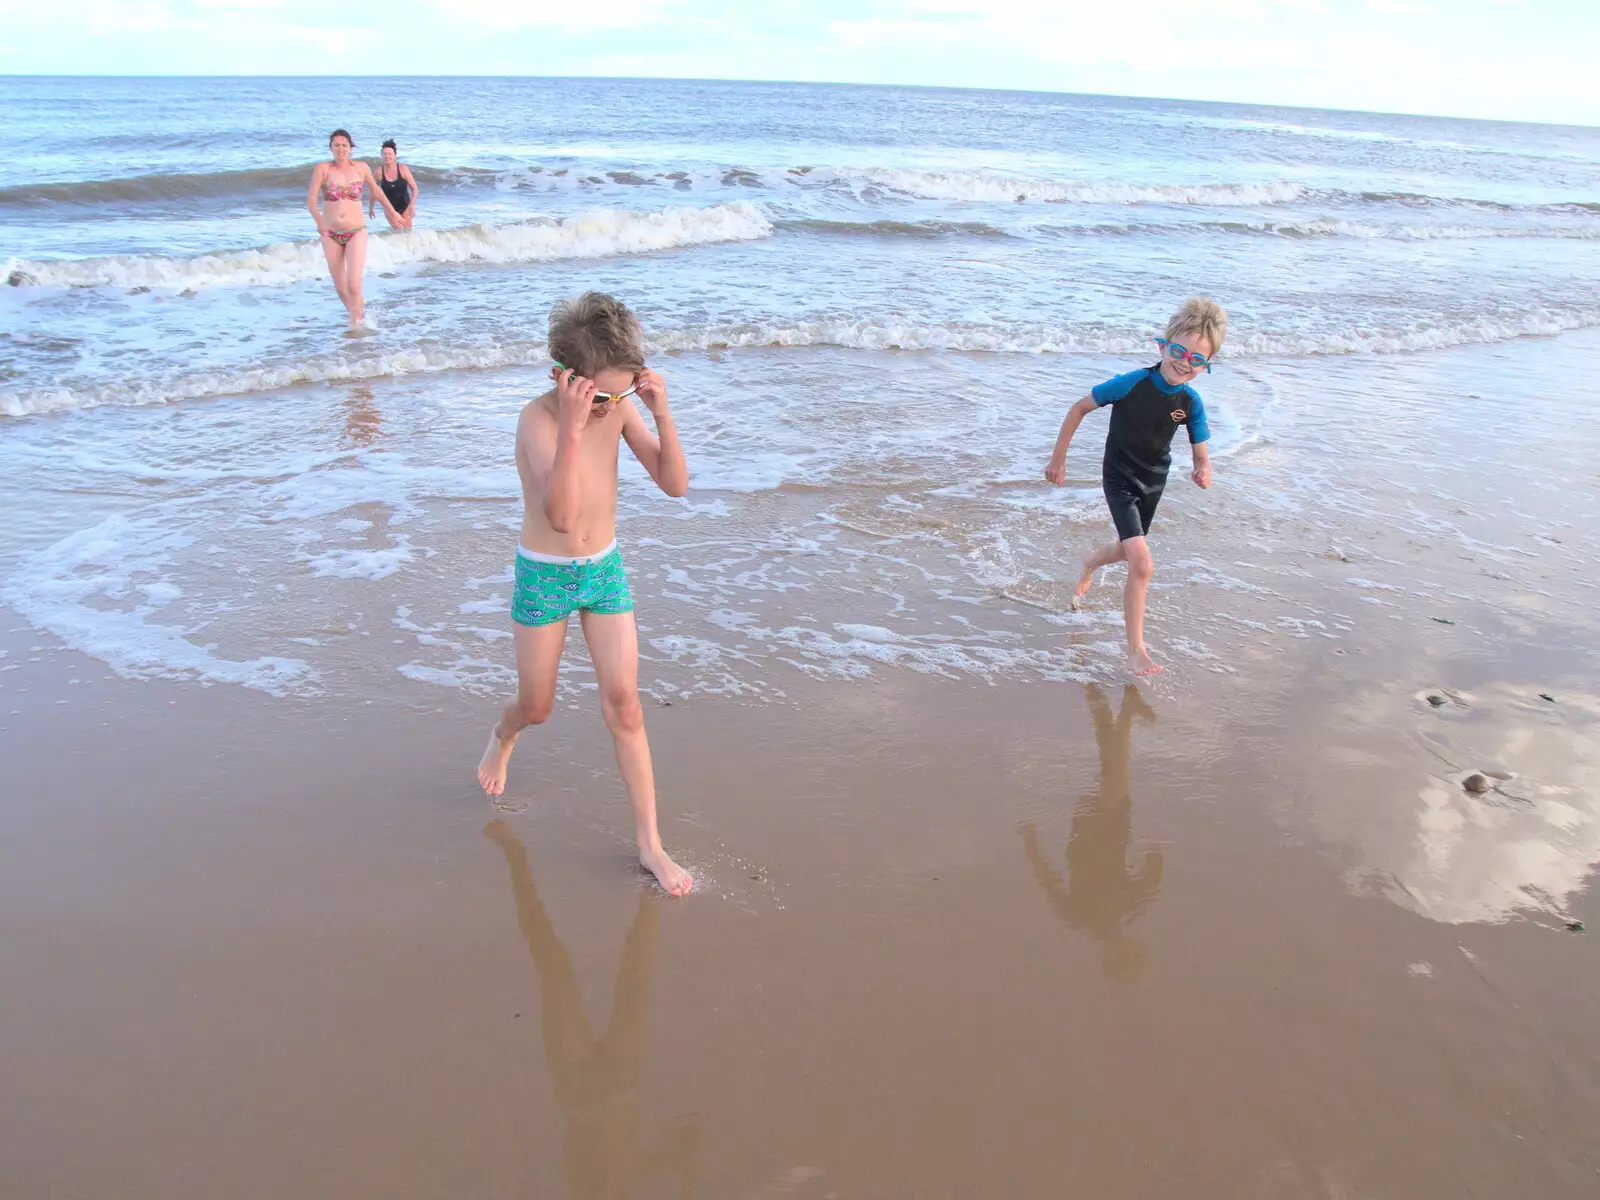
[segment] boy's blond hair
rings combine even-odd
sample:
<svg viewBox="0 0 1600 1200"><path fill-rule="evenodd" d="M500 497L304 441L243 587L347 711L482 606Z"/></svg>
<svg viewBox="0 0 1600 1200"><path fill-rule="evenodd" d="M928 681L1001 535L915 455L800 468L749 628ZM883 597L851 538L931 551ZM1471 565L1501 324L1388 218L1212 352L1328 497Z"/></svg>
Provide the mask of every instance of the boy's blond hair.
<svg viewBox="0 0 1600 1200"><path fill-rule="evenodd" d="M1213 354L1220 350L1227 332L1228 318L1224 309L1212 299L1200 297L1192 297L1186 301L1167 323L1164 337L1168 340L1184 344L1185 339L1207 338L1211 341Z"/></svg>
<svg viewBox="0 0 1600 1200"><path fill-rule="evenodd" d="M559 301L552 309L549 321L548 346L551 358L588 379L606 368L641 371L644 365L643 336L638 318L624 303L607 294L590 291L574 300Z"/></svg>

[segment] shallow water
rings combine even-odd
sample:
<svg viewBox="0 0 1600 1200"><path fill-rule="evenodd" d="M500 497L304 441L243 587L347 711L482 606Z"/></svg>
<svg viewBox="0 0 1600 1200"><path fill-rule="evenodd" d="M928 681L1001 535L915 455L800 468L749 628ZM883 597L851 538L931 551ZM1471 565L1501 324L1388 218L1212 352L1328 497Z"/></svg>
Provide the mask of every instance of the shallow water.
<svg viewBox="0 0 1600 1200"><path fill-rule="evenodd" d="M543 321L550 301L589 286L613 289L639 308L688 447L694 488L683 502L658 495L631 459L623 469L623 542L640 598L644 688L657 701L717 695L782 705L798 685L924 676L995 683L1115 680L1122 631L1115 572L1077 613L1067 603L1077 554L1108 531L1097 484L1099 425L1086 426L1059 491L1039 480L1061 413L1093 383L1149 359L1149 339L1184 294L1215 293L1234 315L1222 364L1200 384L1212 415L1218 486L1202 495L1186 483L1182 447L1157 525L1152 632L1176 667L1244 678L1288 642L1325 644L1331 659L1362 653L1383 622L1404 698L1445 683L1395 650L1420 628L1520 661L1547 643L1567 648L1530 687L1579 695L1597 646L1588 592L1600 551L1584 513L1600 511L1596 431L1572 366L1595 357L1600 241L1600 134L1590 130L1083 97L746 84L621 83L596 90L539 81L378 81L360 113L335 114L295 81L0 80L11 119L0 136L0 255L15 286L0 288L0 597L30 622L125 674L235 685L308 701L500 696L513 683L506 612L518 509L510 442L518 408L546 385ZM1386 811L1311 823L1360 850L1351 880L1448 922L1563 910L1600 845L1587 738L1566 733L1566 769L1542 773L1537 806L1514 821L1428 792L1417 857ZM299 202L327 124L350 124L364 151L393 134L424 185L419 230L375 237L367 286L380 331L349 339ZM1504 679L1466 679L1461 713L1516 709ZM579 703L590 677L577 651L563 673L564 702ZM1471 743L1478 758L1529 757Z"/></svg>
<svg viewBox="0 0 1600 1200"><path fill-rule="evenodd" d="M0 413L255 392L298 381L540 363L540 327L550 299L589 285L613 288L636 302L659 348L797 345L1142 354L1176 296L1203 288L1225 298L1236 319L1233 354L1377 351L1483 342L1600 322L1590 286L1600 262L1600 137L1593 130L1090 97L764 84L609 83L603 89L539 80L374 81L358 112L335 113L301 80L6 80L0 87L10 118L0 140L0 259L17 288L1 293L7 336ZM417 230L373 238L369 297L381 334L346 343L302 200L329 121L352 126L362 153L396 135L424 190Z"/></svg>

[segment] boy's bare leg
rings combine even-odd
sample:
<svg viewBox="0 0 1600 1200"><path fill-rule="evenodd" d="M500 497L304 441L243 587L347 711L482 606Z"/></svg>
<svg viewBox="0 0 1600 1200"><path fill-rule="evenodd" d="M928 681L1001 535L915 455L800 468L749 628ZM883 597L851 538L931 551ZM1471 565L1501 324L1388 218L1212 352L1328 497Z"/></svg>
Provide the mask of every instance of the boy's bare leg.
<svg viewBox="0 0 1600 1200"><path fill-rule="evenodd" d="M1144 622L1148 587L1153 573L1153 561L1144 537L1124 539L1121 545L1121 552L1128 564L1128 576L1124 593L1124 610L1126 633L1129 650L1129 669L1137 677L1148 677L1166 669L1150 660L1144 640Z"/></svg>
<svg viewBox="0 0 1600 1200"><path fill-rule="evenodd" d="M1123 559L1124 552L1122 543L1118 542L1097 549L1084 556L1082 563L1083 568L1074 593L1074 600L1081 598L1092 587L1095 571Z"/></svg>
<svg viewBox="0 0 1600 1200"><path fill-rule="evenodd" d="M531 951L539 981L541 1002L541 1023L545 1052L553 1074L560 1077L583 1071L593 1058L595 1039L583 1008L579 986L572 960L542 903L531 873L525 846L503 819L492 820L484 828L485 836L503 848L510 874L519 928Z"/></svg>
<svg viewBox="0 0 1600 1200"><path fill-rule="evenodd" d="M546 721L553 709L560 660L565 641L567 622L563 621L536 627L513 623L518 682L518 696L503 708L500 718L492 732L478 769L479 783L490 796L500 796L504 790L508 761L518 735L526 727Z"/></svg>
<svg viewBox="0 0 1600 1200"><path fill-rule="evenodd" d="M661 845L657 821L653 768L637 686L638 663L637 632L633 613L607 614L583 612L581 620L600 690L602 713L613 739L615 754L633 807L640 864L653 873L665 892L678 897L692 888L692 878L667 856Z"/></svg>

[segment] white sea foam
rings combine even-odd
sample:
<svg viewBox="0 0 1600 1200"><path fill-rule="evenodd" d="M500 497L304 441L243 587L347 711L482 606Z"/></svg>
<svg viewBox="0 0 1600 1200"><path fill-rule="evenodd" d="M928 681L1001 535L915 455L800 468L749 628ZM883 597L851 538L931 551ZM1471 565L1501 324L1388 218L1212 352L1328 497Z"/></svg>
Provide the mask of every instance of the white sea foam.
<svg viewBox="0 0 1600 1200"><path fill-rule="evenodd" d="M1147 355L1149 348L1146 332L1040 324L923 323L915 321L834 317L803 321L697 326L649 333L646 346L653 353L756 348L836 347L877 351L1098 355ZM425 373L538 365L549 362L544 341L528 339L463 346L428 345L368 356L330 355L288 364L93 387L0 392L0 416L26 416L108 405L145 405L276 390L299 384L370 379ZM1528 336L1549 336L1600 324L1600 307L1530 311L1400 327L1367 327L1302 333L1237 331L1229 340L1228 358L1395 353L1501 342Z"/></svg>
<svg viewBox="0 0 1600 1200"><path fill-rule="evenodd" d="M367 356L341 354L321 356L298 362L233 370L200 372L163 379L124 382L101 387L40 389L17 392L0 392L0 415L23 416L110 405L144 405L270 391L310 383L360 380L456 370L491 369L548 362L544 339L447 346L434 344Z"/></svg>
<svg viewBox="0 0 1600 1200"><path fill-rule="evenodd" d="M1221 225L1226 229L1294 237L1346 237L1367 240L1469 240L1511 238L1543 238L1589 240L1600 240L1600 226L1556 225L1529 223L1502 226L1384 225L1338 219L1325 218L1305 221L1249 222Z"/></svg>
<svg viewBox="0 0 1600 1200"><path fill-rule="evenodd" d="M1446 241L1508 239L1600 240L1600 223L1569 222L1558 224L1527 218L1501 225L1462 225L1390 224L1334 218L1317 218L1293 220L1253 220L1242 215L1226 219L1200 220L1175 220L1165 223L1143 222L1036 222L1027 227L1037 233L1057 237L1101 237L1108 236L1168 238L1204 235L1251 235L1293 238L1348 238L1367 241ZM826 222L806 222L810 228L826 228Z"/></svg>
<svg viewBox="0 0 1600 1200"><path fill-rule="evenodd" d="M927 199L1012 203L1043 202L1112 205L1158 204L1227 207L1253 207L1291 203L1307 194L1302 185L1287 181L1252 183L1157 184L1057 181L979 172L914 170L885 168L856 171L816 171L807 178L832 179L853 185L883 188Z"/></svg>
<svg viewBox="0 0 1600 1200"><path fill-rule="evenodd" d="M758 322L657 332L650 335L651 347L659 351L716 350L732 348L830 346L871 350L940 350L966 352L1074 353L1144 353L1148 343L1145 336L1048 325L991 325L972 323L927 323L839 317L787 323Z"/></svg>
<svg viewBox="0 0 1600 1200"><path fill-rule="evenodd" d="M307 558L307 564L317 578L362 579L373 581L386 578L414 560L415 555L406 538L400 536L392 546L374 549L340 548Z"/></svg>
<svg viewBox="0 0 1600 1200"><path fill-rule="evenodd" d="M812 321L777 324L758 323L659 332L650 338L657 351L713 350L762 347L834 346L870 350L884 350L1066 354L1145 355L1149 346L1146 333L1046 325L1001 325L825 318ZM1526 336L1547 336L1600 324L1600 307L1564 311L1550 310L1485 317L1455 323L1421 324L1407 328L1364 328L1303 334L1242 332L1229 339L1228 357L1296 357L1304 355L1399 352L1498 342Z"/></svg>
<svg viewBox="0 0 1600 1200"><path fill-rule="evenodd" d="M649 252L704 244L768 238L773 226L757 207L743 201L706 207L684 206L646 212L603 210L557 220L544 218L499 225L475 224L440 230L427 229L375 234L369 238L368 268L381 271L428 263L523 263ZM11 261L7 274L28 285L50 287L201 288L215 286L280 286L325 276L327 269L320 245L314 240L184 257L128 255L65 261Z"/></svg>
<svg viewBox="0 0 1600 1200"><path fill-rule="evenodd" d="M278 695L315 693L318 674L304 661L274 656L240 660L218 656L214 647L190 639L191 631L151 619L183 594L164 569L170 555L191 545L190 537L120 513L25 558L0 595L32 624L52 633L74 648L100 659L124 677L195 679L232 683Z"/></svg>

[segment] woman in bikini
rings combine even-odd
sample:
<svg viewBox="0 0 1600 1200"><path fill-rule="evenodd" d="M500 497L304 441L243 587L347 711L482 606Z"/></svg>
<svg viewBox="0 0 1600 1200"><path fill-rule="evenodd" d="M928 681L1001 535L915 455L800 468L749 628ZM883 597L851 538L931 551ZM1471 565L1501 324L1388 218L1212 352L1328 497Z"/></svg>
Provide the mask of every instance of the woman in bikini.
<svg viewBox="0 0 1600 1200"><path fill-rule="evenodd" d="M392 138L382 142L382 164L378 177L379 186L383 195L387 196L393 209L399 216L390 218L391 228L412 229L414 222L416 201L419 191L416 181L409 167L398 161L396 143ZM373 216L377 193L370 193L367 202L368 217Z"/></svg>
<svg viewBox="0 0 1600 1200"><path fill-rule="evenodd" d="M334 159L320 163L314 168L307 197L307 206L317 224L325 257L337 292L348 311L351 328L358 326L364 318L362 280L367 252L367 237L362 210L363 190L379 199L392 225L399 217L386 197L378 187L368 164L350 159L354 144L349 132L339 128L330 136L329 147Z"/></svg>

